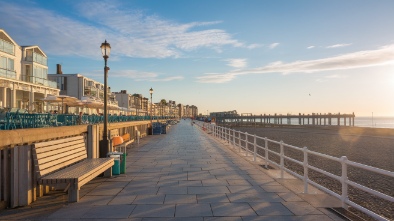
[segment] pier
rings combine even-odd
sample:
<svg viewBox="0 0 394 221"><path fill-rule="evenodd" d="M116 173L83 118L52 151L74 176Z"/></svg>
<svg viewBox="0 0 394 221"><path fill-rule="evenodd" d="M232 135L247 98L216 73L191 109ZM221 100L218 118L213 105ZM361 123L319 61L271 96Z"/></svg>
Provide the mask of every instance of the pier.
<svg viewBox="0 0 394 221"><path fill-rule="evenodd" d="M298 115L286 114L288 115L276 114L269 114L253 115L249 113L244 113L240 115L236 114L227 114L219 115L211 114L211 117L213 117L218 125L227 126L246 126L263 127L286 126L354 126L354 122L355 114L343 114L339 113L335 114L327 113L322 114L322 113L303 114L299 113Z"/></svg>

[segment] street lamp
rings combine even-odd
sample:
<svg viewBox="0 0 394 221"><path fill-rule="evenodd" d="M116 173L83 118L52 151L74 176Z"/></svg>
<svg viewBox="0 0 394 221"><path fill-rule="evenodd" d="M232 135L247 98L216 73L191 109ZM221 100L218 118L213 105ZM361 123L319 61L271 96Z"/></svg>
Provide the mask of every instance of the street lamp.
<svg viewBox="0 0 394 221"><path fill-rule="evenodd" d="M153 118L152 109L153 108L152 101L153 90L152 87L149 91L151 100L151 108L150 112L151 112L150 116L151 126L151 130L153 136L153 131L152 116Z"/></svg>
<svg viewBox="0 0 394 221"><path fill-rule="evenodd" d="M104 71L104 121L103 138L102 143L100 146L100 158L105 158L109 150L108 129L107 127L108 123L108 111L107 107L108 87L107 83L109 66L108 68L107 65L107 60L109 57L111 48L109 43L105 40L105 42L101 44L100 49L101 47L102 54L105 62Z"/></svg>

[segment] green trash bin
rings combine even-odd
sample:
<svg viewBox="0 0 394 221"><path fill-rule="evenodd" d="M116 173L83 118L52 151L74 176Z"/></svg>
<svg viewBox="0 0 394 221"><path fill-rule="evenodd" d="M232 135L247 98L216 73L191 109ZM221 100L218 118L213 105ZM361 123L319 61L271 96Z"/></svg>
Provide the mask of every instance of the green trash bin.
<svg viewBox="0 0 394 221"><path fill-rule="evenodd" d="M115 154L119 154L120 156L120 172L121 174L125 174L126 170L126 155L127 157L126 149L126 145L124 144L123 144L113 147L114 152L111 153Z"/></svg>
<svg viewBox="0 0 394 221"><path fill-rule="evenodd" d="M119 175L121 171L120 172L121 168L121 154L118 153L120 152L110 152L109 151L108 156L114 158L114 165L112 167L112 174L115 175Z"/></svg>
<svg viewBox="0 0 394 221"><path fill-rule="evenodd" d="M120 171L121 174L125 174L126 170L126 154L124 151L121 155Z"/></svg>

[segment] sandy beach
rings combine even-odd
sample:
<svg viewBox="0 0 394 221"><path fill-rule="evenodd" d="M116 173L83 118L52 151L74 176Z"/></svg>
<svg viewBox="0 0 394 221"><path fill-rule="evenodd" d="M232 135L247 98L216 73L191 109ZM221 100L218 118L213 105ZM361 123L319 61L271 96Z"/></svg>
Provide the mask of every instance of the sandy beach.
<svg viewBox="0 0 394 221"><path fill-rule="evenodd" d="M363 128L359 127L296 127L292 128L280 127L258 128L250 127L234 128L234 129L278 141L282 141L287 144L299 147L306 147L310 150L337 157L346 156L348 160L394 172L394 129ZM349 167L348 179L373 189L394 197L394 179L366 171L355 168ZM394 219L394 204L371 196L371 195L357 189L349 187L349 199L378 213L390 219ZM319 158L311 157L308 162L312 165L330 172L337 175L340 175L341 168L339 163ZM326 176L314 172L310 172L309 177L316 182L323 184L340 195L341 189L340 183ZM285 162L286 166L302 174L302 168L291 162ZM303 159L299 152L290 150L285 150L286 155L293 156L297 159ZM275 144L268 147L275 150Z"/></svg>

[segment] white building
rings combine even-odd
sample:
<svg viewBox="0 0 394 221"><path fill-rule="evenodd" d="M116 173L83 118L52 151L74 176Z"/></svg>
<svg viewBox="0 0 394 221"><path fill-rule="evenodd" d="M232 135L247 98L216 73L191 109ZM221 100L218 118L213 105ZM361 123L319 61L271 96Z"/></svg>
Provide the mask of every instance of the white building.
<svg viewBox="0 0 394 221"><path fill-rule="evenodd" d="M47 111L45 106L41 99L45 98L48 95L59 95L59 89L57 89L56 82L50 81L48 79L47 55L37 46L20 46L2 29L0 29L0 107L15 108L22 108L32 112L43 112Z"/></svg>
<svg viewBox="0 0 394 221"><path fill-rule="evenodd" d="M78 98L80 101L84 98L88 98L92 100L96 101L100 103L104 103L104 84L94 80L86 77L80 74L63 74L61 69L61 65L58 64L56 74L48 74L49 79L56 82L57 86L60 90L60 94ZM118 102L115 97L115 94L111 92L110 88L108 86L108 100L109 110L117 110ZM99 111L89 112L92 113L96 113Z"/></svg>

